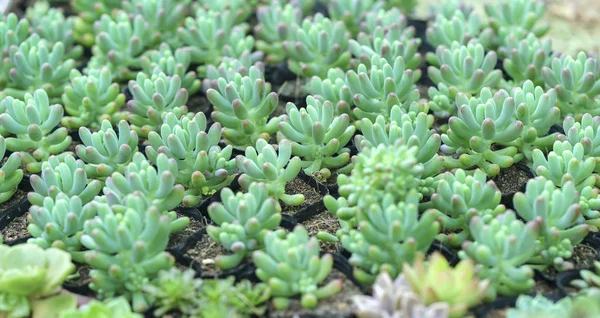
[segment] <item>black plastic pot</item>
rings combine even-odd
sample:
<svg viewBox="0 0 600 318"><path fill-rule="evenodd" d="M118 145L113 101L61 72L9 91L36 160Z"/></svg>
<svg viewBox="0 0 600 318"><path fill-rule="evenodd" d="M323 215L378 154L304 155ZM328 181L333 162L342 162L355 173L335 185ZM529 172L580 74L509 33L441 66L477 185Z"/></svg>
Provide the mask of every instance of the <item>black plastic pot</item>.
<svg viewBox="0 0 600 318"><path fill-rule="evenodd" d="M574 269L576 270L571 270L559 273L556 278L556 285L560 293L560 295L564 296L568 296L570 294L567 289L571 287L571 282L575 280L580 279L581 277L580 273L581 269ZM591 271L591 268L587 269Z"/></svg>
<svg viewBox="0 0 600 318"><path fill-rule="evenodd" d="M303 222L325 211L325 207L322 199L301 209L297 211L292 215L288 219L292 224L294 219L296 224ZM327 187L319 183L313 178L307 175L302 171L301 171L298 177L316 190L320 194L322 198L329 193Z"/></svg>
<svg viewBox="0 0 600 318"><path fill-rule="evenodd" d="M296 79L297 75L292 72L289 68L286 61L283 61L279 63L274 65L269 64L265 64L265 80L271 84L273 88L277 88L281 86L284 82L294 80Z"/></svg>
<svg viewBox="0 0 600 318"><path fill-rule="evenodd" d="M4 230L12 220L25 214L29 209L31 205L28 200L26 196L23 197L15 201L5 208L4 210L0 211L0 231Z"/></svg>
<svg viewBox="0 0 600 318"><path fill-rule="evenodd" d="M455 266L460 260L455 250L448 246L436 240L434 241L433 241L428 251L427 250L427 255L429 255L435 252L438 252L442 254L446 259L451 266Z"/></svg>
<svg viewBox="0 0 600 318"><path fill-rule="evenodd" d="M597 237L590 232L579 245L582 244L590 246L592 248L597 252L595 260L600 260L600 241L598 241ZM557 280L561 273L550 274L540 271L535 270L535 280L542 280L546 282L551 285L557 285ZM580 270L583 268L577 268L574 270Z"/></svg>

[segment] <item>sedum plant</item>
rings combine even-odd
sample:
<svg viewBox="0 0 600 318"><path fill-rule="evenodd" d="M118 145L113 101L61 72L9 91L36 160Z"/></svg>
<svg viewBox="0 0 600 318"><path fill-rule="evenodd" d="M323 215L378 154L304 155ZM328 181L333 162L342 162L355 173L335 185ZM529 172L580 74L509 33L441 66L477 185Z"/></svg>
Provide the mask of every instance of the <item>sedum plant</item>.
<svg viewBox="0 0 600 318"><path fill-rule="evenodd" d="M504 44L504 40L511 34L518 36L519 40L525 38L528 34L532 34L539 38L545 35L549 29L548 23L543 22L538 24L546 12L546 4L538 0L502 0L493 4L489 3L484 6L486 12L489 18L490 25L497 37L500 46Z"/></svg>
<svg viewBox="0 0 600 318"><path fill-rule="evenodd" d="M494 37L491 29L487 29L485 23L477 13L473 13L466 15L460 11L455 11L450 18L443 15L437 15L433 24L427 27L426 34L427 41L434 47L442 46L451 47L454 41L464 45L474 42L481 44L484 48L489 49L493 44ZM432 55L428 57L429 64L435 64L435 57Z"/></svg>
<svg viewBox="0 0 600 318"><path fill-rule="evenodd" d="M83 49L80 45L76 45L73 33L74 23L74 17L70 16L66 18L61 9L50 8L49 2L38 2L26 9L26 17L31 23L32 30L42 38L52 44L60 42L65 46L66 56L69 58L77 59L81 57Z"/></svg>
<svg viewBox="0 0 600 318"><path fill-rule="evenodd" d="M575 280L571 281L571 286L576 288L578 291L578 296L584 295L591 296L597 296L599 291L600 285L600 262L594 261L593 267L589 269L584 269L579 272L580 278Z"/></svg>
<svg viewBox="0 0 600 318"><path fill-rule="evenodd" d="M583 52L579 52L575 58L568 55L564 55L560 57L554 57L550 65L542 68L542 75L547 87L556 89L559 101L558 105L563 116L572 115L577 117L585 113L589 113L593 115L598 115L598 103L595 98L600 94L600 68L595 58L589 57Z"/></svg>
<svg viewBox="0 0 600 318"><path fill-rule="evenodd" d="M490 280L490 286L486 295L486 299L493 300L499 295L515 295L528 292L533 288L534 284L532 267L525 265L534 255L538 237L542 226L542 221L537 219L524 223L516 218L515 212L507 211L491 219L482 218L477 215L470 220L470 232L475 240L465 241L459 254L460 259L472 259L476 264L476 268L479 278Z"/></svg>
<svg viewBox="0 0 600 318"><path fill-rule="evenodd" d="M283 41L282 47L288 58L288 65L291 71L301 77L308 78L313 76L326 77L328 68L336 68L347 69L351 56L348 50L348 41L350 38L350 34L346 29L344 23L340 21L334 22L318 13L311 18L304 19L301 24L294 26L291 31L290 40Z"/></svg>
<svg viewBox="0 0 600 318"><path fill-rule="evenodd" d="M128 0L123 2L122 10L133 16L138 15L142 16L144 20L148 22L150 27L154 32L159 34L161 38L168 42L174 43L176 32L179 25L181 25L186 15L191 0L177 0L173 1L155 0Z"/></svg>
<svg viewBox="0 0 600 318"><path fill-rule="evenodd" d="M127 103L127 107L130 113L128 120L130 121L134 130L142 137L147 137L150 131L156 131L163 122L163 116L168 112L173 112L179 115L187 114L188 110L186 104L188 100L188 92L182 86L182 80L177 74L171 77L161 73L156 74L149 76L139 71L135 81L129 81L128 87L133 99Z"/></svg>
<svg viewBox="0 0 600 318"><path fill-rule="evenodd" d="M374 0L332 0L327 3L328 7L327 8L328 16L334 21L341 21L345 24L346 28L353 36L357 35L359 31L360 23L363 19L365 14L369 12L377 12L382 8L384 4L382 1Z"/></svg>
<svg viewBox="0 0 600 318"><path fill-rule="evenodd" d="M346 74L342 69L338 68L328 69L327 76L324 80L317 76L313 76L306 84L305 89L307 93L320 102L328 101L333 104L336 115L347 114L354 119L353 113L351 109L352 101L352 94L345 80Z"/></svg>
<svg viewBox="0 0 600 318"><path fill-rule="evenodd" d="M313 237L309 238L308 233L304 227L298 225L292 232L287 234L282 230L266 233L265 238L265 249L255 251L252 256L257 268L255 273L259 279L267 283L270 288L275 308L283 311L289 304L289 298L301 294L301 303L304 308L315 308L319 300L333 296L342 289L343 282L338 279L330 281L327 285L321 287L317 286L325 280L331 271L333 264L333 257L329 254L320 256L318 240Z"/></svg>
<svg viewBox="0 0 600 318"><path fill-rule="evenodd" d="M140 61L143 72L147 74L147 75L163 73L169 77L178 76L182 81L181 86L187 90L190 95L192 95L199 91L201 84L195 71L188 71L191 63L191 53L189 49L183 48L179 48L172 50L170 45L163 42L157 50L152 50L147 52L142 56Z"/></svg>
<svg viewBox="0 0 600 318"><path fill-rule="evenodd" d="M183 271L175 267L173 267L168 270L164 270L159 272L156 278L146 285L142 286L142 290L150 295L155 301L153 314L159 317L164 315L171 311L176 310L185 315L191 315L196 312L199 302L201 287L204 281L195 277L195 271L189 268Z"/></svg>
<svg viewBox="0 0 600 318"><path fill-rule="evenodd" d="M233 253L229 255L220 255L215 258L215 265L224 269L230 269L240 264L245 256L264 247L264 240L267 233L279 226L281 219L281 208L278 201L269 196L268 189L264 183L251 183L247 193L235 192L225 187L221 192L221 203L215 202L208 207L208 212L211 219L216 225L208 225L206 231L211 238L225 247L225 249Z"/></svg>
<svg viewBox="0 0 600 318"><path fill-rule="evenodd" d="M216 279L204 280L201 289L201 293L199 301L199 307L194 314L204 317L215 317L223 315L230 317L264 316L267 308L266 303L269 299L271 294L270 289L265 283L252 284L249 280L244 279L235 283L235 276L230 276L224 279Z"/></svg>
<svg viewBox="0 0 600 318"><path fill-rule="evenodd" d="M88 70L87 75L83 75L77 70L71 70L70 77L70 82L64 89L62 100L66 113L71 116L66 116L62 118L61 123L65 128L76 129L82 127L88 127L96 130L105 119L111 120L113 116L125 102L125 95L121 93L121 89L118 83L113 82L113 75L108 67L104 67L100 69L94 69Z"/></svg>
<svg viewBox="0 0 600 318"><path fill-rule="evenodd" d="M66 278L75 271L75 266L71 261L70 255L66 252L55 248L44 249L32 244L20 244L13 246L2 245L0 237L0 316L20 318L31 317L57 317L63 311L77 307L77 300L73 294L61 293L61 285Z"/></svg>
<svg viewBox="0 0 600 318"><path fill-rule="evenodd" d="M202 88L205 90L212 88L219 91L219 79L224 78L227 83L234 81L239 73L242 77L249 76L251 67L254 67L260 71L262 79L264 76L264 72L265 68L263 63L260 61L262 58L262 52L255 52L251 54L246 51L237 58L229 57L223 57L218 65L207 65L206 70L206 76L202 82Z"/></svg>
<svg viewBox="0 0 600 318"><path fill-rule="evenodd" d="M271 92L271 84L265 81L258 67L250 67L249 76L236 75L234 79L228 82L223 77L217 81L218 89L208 89L207 97L215 109L211 116L214 121L220 123L223 127L223 136L228 143L241 148L253 145L260 139L270 139L270 135L276 132L280 121L278 117L269 118L278 105L278 96L275 92Z"/></svg>
<svg viewBox="0 0 600 318"><path fill-rule="evenodd" d="M506 313L506 318L517 318L546 317L550 318L571 317L576 317L574 316L570 316L570 312L573 304L572 299L568 297L563 298L556 303L540 294L536 294L535 298L528 295L520 295L516 301L515 308L510 308Z"/></svg>
<svg viewBox="0 0 600 318"><path fill-rule="evenodd" d="M94 132L84 127L79 128L79 134L82 144L77 145L75 151L78 157L82 159L86 164L85 169L88 176L99 180L103 180L115 172L124 173L126 167L132 160L134 155L138 150L138 135L134 130L130 130L129 124L122 119L117 126L118 135L109 120L103 120L98 131Z"/></svg>
<svg viewBox="0 0 600 318"><path fill-rule="evenodd" d="M266 54L265 58L265 62L271 64L276 64L285 60L286 55L283 49L283 41L290 40L292 30L295 24L301 24L302 20L302 9L291 4L287 4L283 5L277 1L272 1L267 5L258 7L256 11L256 16L258 23L254 28L254 32L257 39L256 44L256 48Z"/></svg>
<svg viewBox="0 0 600 318"><path fill-rule="evenodd" d="M142 318L144 315L133 312L129 303L125 297L116 297L118 298L108 299L104 302L93 300L87 304L75 310L74 309L61 312L60 318L85 318L108 317L133 318Z"/></svg>
<svg viewBox="0 0 600 318"><path fill-rule="evenodd" d="M298 156L292 157L292 143L286 139L280 141L277 150L265 140L259 139L256 143L256 147L246 147L245 156L239 155L236 158L236 163L238 168L242 173L238 180L240 185L245 189L249 189L251 184L257 182L263 182L266 184L269 194L274 198L281 201L290 206L298 206L304 202L304 194L287 194L285 188L286 184L296 178L301 168L301 160Z"/></svg>
<svg viewBox="0 0 600 318"><path fill-rule="evenodd" d="M163 154L177 162L177 171L176 182L180 183L186 188L183 199L183 206L195 206L199 204L202 198L214 193L220 189L229 185L233 180L236 167L235 159L231 159L232 149L229 145L222 149L218 146L221 138L221 127L219 123L215 123L206 131L207 127L206 116L202 113L197 113L193 117L185 116L179 118L173 113L167 113L164 118L164 122L159 132L150 132L148 138L149 144L146 148L146 154L152 162L157 163L159 154Z"/></svg>
<svg viewBox="0 0 600 318"><path fill-rule="evenodd" d="M430 6L431 14L435 16L440 15L444 16L445 18L450 19L459 11L466 17L473 13L474 9L473 4L469 3L462 0L446 0L440 5L434 5Z"/></svg>
<svg viewBox="0 0 600 318"><path fill-rule="evenodd" d="M350 151L346 146L354 135L355 127L350 123L350 118L346 113L335 117L334 106L329 102L319 102L311 96L306 97L307 107L300 109L292 103L286 104L286 113L279 125L280 131L283 136L292 142L292 154L300 157L305 172L309 175L315 175L322 180L327 180L331 175L330 169L342 167L350 161Z"/></svg>
<svg viewBox="0 0 600 318"><path fill-rule="evenodd" d="M520 40L517 35L511 34L506 39L505 45L498 50L504 57L503 65L504 69L514 82L518 85L528 80L532 81L537 86L544 86L544 80L542 73L543 68L550 66L552 53L552 44L550 40L541 40L531 33L524 39Z"/></svg>
<svg viewBox="0 0 600 318"><path fill-rule="evenodd" d="M26 166L26 170L32 173L38 173L41 168L41 162L47 160L50 155L63 152L70 145L72 140L66 128L62 127L55 129L61 121L64 111L60 104L51 105L48 96L44 90L40 89L35 91L32 95L26 93L24 101L8 97L0 101L0 108L4 108L5 112L0 115L0 125L8 132L16 136L6 138L6 149L15 152L19 152L23 158L22 163ZM64 156L64 153L58 156Z"/></svg>
<svg viewBox="0 0 600 318"><path fill-rule="evenodd" d="M23 177L23 171L20 167L21 163L21 154L17 153L13 153L7 156L5 162L4 160L6 152L6 141L4 137L0 136L0 161L2 161L2 165L0 167L0 204L9 200L15 193Z"/></svg>
<svg viewBox="0 0 600 318"><path fill-rule="evenodd" d="M30 23L28 19L19 19L15 13L9 13L7 14L3 14L0 20L0 58L2 62L0 65L0 89L4 89L9 79L9 72L13 65L10 56L10 49L13 45L18 46L26 40L30 35Z"/></svg>
<svg viewBox="0 0 600 318"><path fill-rule="evenodd" d="M464 241L472 238L469 228L471 219L475 216L479 216L485 218L491 218L504 212L506 207L501 204L502 194L491 180L486 182L487 176L482 170L476 169L472 175L461 169L456 169L454 173L446 172L438 179L436 192L432 194L429 202L425 202L420 205L421 210L430 210L437 215L441 227L446 233L439 234L437 238L441 241L452 246L460 246Z"/></svg>
<svg viewBox="0 0 600 318"><path fill-rule="evenodd" d="M574 117L568 116L564 119L562 127L563 127L564 134L558 135L557 140L563 142L568 141L573 146L579 143L583 146L584 156L585 160L590 157L595 158L600 156L600 132L598 129L600 126L600 116L593 116L588 113L586 113L581 116L581 121L576 121ZM596 158L596 167L595 172L599 172L600 166Z"/></svg>
<svg viewBox="0 0 600 318"><path fill-rule="evenodd" d="M110 14L113 9L119 9L122 5L122 0L102 0L94 2L90 2L85 0L72 0L71 5L72 9L78 14L75 19L73 30L75 39L87 47L92 47L95 42L94 23L98 20L105 14Z"/></svg>
<svg viewBox="0 0 600 318"><path fill-rule="evenodd" d="M41 175L33 174L29 177L33 192L28 193L28 200L32 205L43 206L44 197L56 198L58 194L63 193L70 197L78 196L83 204L90 202L98 195L102 187L101 182L97 180L92 180L88 179L84 162L69 154L62 158L55 156L50 156L47 161L41 163Z"/></svg>
<svg viewBox="0 0 600 318"><path fill-rule="evenodd" d="M197 5L201 5L204 9L212 11L221 12L227 10L231 11L234 15L236 20L236 24L241 23L247 20L254 10L256 6L257 0L246 1L240 0L226 0L222 1L214 0L200 0Z"/></svg>
<svg viewBox="0 0 600 318"><path fill-rule="evenodd" d="M535 250L535 254L528 263L539 264L543 270L548 266L553 266L559 270L573 269L573 264L567 261L573 254L573 247L581 242L589 231L589 225L583 224L582 209L579 203L579 194L576 190L573 182L569 181L564 184L561 189L556 189L554 182L541 177L528 181L525 193L517 192L513 199L515 209L519 216L528 221L541 220L541 228Z"/></svg>

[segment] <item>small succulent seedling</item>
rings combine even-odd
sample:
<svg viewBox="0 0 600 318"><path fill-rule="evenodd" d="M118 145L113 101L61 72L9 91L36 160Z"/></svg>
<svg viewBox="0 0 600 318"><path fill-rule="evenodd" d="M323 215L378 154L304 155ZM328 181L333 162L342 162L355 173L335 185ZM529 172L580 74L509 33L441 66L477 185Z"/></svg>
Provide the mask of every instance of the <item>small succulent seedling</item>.
<svg viewBox="0 0 600 318"><path fill-rule="evenodd" d="M2 165L0 167L0 203L6 202L14 195L17 190L17 188L23 177L23 171L20 167L21 161L21 155L18 153L13 153L6 157L6 161L4 161L6 151L6 142L4 137L0 136L0 161L3 161Z"/></svg>
<svg viewBox="0 0 600 318"><path fill-rule="evenodd" d="M507 37L505 46L500 47L499 52L505 57L503 63L504 69L516 84L520 84L527 80L531 80L537 86L544 86L544 81L542 74L543 68L550 66L552 54L552 44L550 40L541 40L531 33L524 39L520 40L517 35L512 34Z"/></svg>
<svg viewBox="0 0 600 318"><path fill-rule="evenodd" d="M159 48L159 49L146 52L140 61L143 72L148 75L162 73L170 77L177 75L181 78L182 82L181 86L187 90L190 95L192 95L199 91L201 84L195 71L188 71L191 63L191 53L189 49L183 48L178 48L174 50L166 43L162 43Z"/></svg>
<svg viewBox="0 0 600 318"><path fill-rule="evenodd" d="M266 55L265 62L272 64L278 63L284 60L286 56L282 45L283 41L291 40L291 32L295 24L300 24L302 21L302 11L299 7L288 4L284 6L277 1L270 1L269 5L260 6L256 11L256 17L259 23L254 28L255 36L257 37L256 46L259 51L263 51Z"/></svg>
<svg viewBox="0 0 600 318"><path fill-rule="evenodd" d="M566 297L556 302L549 299L540 294L536 294L535 298L528 295L520 295L516 301L515 308L509 309L506 313L506 318L524 318L542 316L550 318L569 317L576 317L569 314L573 304L571 297Z"/></svg>
<svg viewBox="0 0 600 318"><path fill-rule="evenodd" d="M346 75L342 69L334 68L328 70L327 77L323 79L317 76L313 76L310 81L306 82L305 90L317 100L321 102L328 101L334 105L336 115L347 114L354 119L353 113L350 106L353 105L352 94L345 81Z"/></svg>
<svg viewBox="0 0 600 318"><path fill-rule="evenodd" d="M598 157L600 157L600 116L593 116L588 113L586 113L581 116L581 121L576 121L574 117L568 116L564 119L562 127L563 127L564 134L558 135L557 140L563 141L568 141L573 146L579 143L583 146L584 156L587 160L588 157L595 158L596 162L596 167L595 172L599 172L600 168L600 161L598 161Z"/></svg>
<svg viewBox="0 0 600 318"><path fill-rule="evenodd" d="M182 270L175 267L166 270L160 271L155 279L142 287L143 291L151 295L155 300L155 309L152 313L156 316L162 316L170 311L177 310L183 314L190 315L194 314L197 310L203 280L195 277L195 271L191 269Z"/></svg>

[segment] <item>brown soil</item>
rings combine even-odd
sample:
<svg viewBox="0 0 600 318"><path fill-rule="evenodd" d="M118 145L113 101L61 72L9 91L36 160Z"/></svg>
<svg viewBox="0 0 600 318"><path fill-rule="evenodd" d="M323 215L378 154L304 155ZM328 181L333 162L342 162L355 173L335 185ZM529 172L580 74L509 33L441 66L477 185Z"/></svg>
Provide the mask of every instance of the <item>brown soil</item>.
<svg viewBox="0 0 600 318"><path fill-rule="evenodd" d="M530 177L522 170L516 168L514 165L510 167L502 170L493 180L498 188L504 196L513 194L522 190L523 185L526 184Z"/></svg>
<svg viewBox="0 0 600 318"><path fill-rule="evenodd" d="M1 231L3 238L6 242L27 237L30 235L27 229L28 222L27 221L27 214L19 216L14 219L10 222L6 228Z"/></svg>
<svg viewBox="0 0 600 318"><path fill-rule="evenodd" d="M298 78L294 80L284 82L277 90L280 97L280 104L283 100L284 106L284 112L285 108L286 100L293 102L297 105L305 103L306 94L304 89L306 79Z"/></svg>
<svg viewBox="0 0 600 318"><path fill-rule="evenodd" d="M205 95L198 93L195 94L191 96L190 95L188 102L187 101L188 111L191 112L196 113L201 112L206 113L208 118L212 107Z"/></svg>
<svg viewBox="0 0 600 318"><path fill-rule="evenodd" d="M198 219L194 217L189 217L191 223L184 229L176 233L171 233L169 240L168 248L173 248L178 246L184 243L185 239L196 232L202 228L206 226L208 220L207 220L202 217ZM176 213L178 218L185 217L186 215L180 213Z"/></svg>
<svg viewBox="0 0 600 318"><path fill-rule="evenodd" d="M312 309L305 309L301 306L299 297L292 299L288 308L284 311L277 311L272 307L272 303L269 301L269 313L268 317L274 318L303 317L323 317L334 318L352 317L353 315L354 307L352 301L353 296L362 294L360 290L340 272L336 269L333 269L329 276L321 285L325 285L330 281L334 279L343 279L344 281L342 290L338 294L326 299L320 300L316 308Z"/></svg>
<svg viewBox="0 0 600 318"><path fill-rule="evenodd" d="M91 268L89 265L85 264L81 264L75 263L76 265L76 271L79 275L79 276L70 280L65 281L67 282L76 285L81 286L88 285L91 281L90 272Z"/></svg>
<svg viewBox="0 0 600 318"><path fill-rule="evenodd" d="M223 270L214 265L214 258L219 255L231 253L225 250L221 244L214 241L208 235L204 235L196 244L191 247L186 251L185 255L193 259L200 264L202 271L202 275L216 275L222 274Z"/></svg>
<svg viewBox="0 0 600 318"><path fill-rule="evenodd" d="M0 203L0 215L6 212L12 207L19 203L21 199L27 195L27 192L20 190L22 189L17 189L17 191L13 194L12 198L2 203Z"/></svg>
<svg viewBox="0 0 600 318"><path fill-rule="evenodd" d="M597 260L598 252L594 248L586 244L579 244L574 247L573 254L572 258L568 260L573 263L575 269L585 268L592 267L596 258ZM543 274L550 278L555 278L558 272L554 267L550 267L544 271L543 270Z"/></svg>
<svg viewBox="0 0 600 318"><path fill-rule="evenodd" d="M512 307L505 307L505 308L493 310L486 315L485 314L485 318L505 318L506 316L506 312Z"/></svg>
<svg viewBox="0 0 600 318"><path fill-rule="evenodd" d="M335 235L336 232L340 227L338 220L330 212L324 211L319 214L301 223L308 231L309 236L316 236L319 231L323 231ZM324 242L320 241L321 252L325 252L336 253L341 249L341 244L339 241L335 243Z"/></svg>
<svg viewBox="0 0 600 318"><path fill-rule="evenodd" d="M291 215L295 214L305 208L321 200L322 200L321 194L314 188L304 181L299 178L297 178L286 184L285 190L288 195L298 194L303 194L305 198L304 202L298 206L290 206L280 201L282 209L282 213Z"/></svg>

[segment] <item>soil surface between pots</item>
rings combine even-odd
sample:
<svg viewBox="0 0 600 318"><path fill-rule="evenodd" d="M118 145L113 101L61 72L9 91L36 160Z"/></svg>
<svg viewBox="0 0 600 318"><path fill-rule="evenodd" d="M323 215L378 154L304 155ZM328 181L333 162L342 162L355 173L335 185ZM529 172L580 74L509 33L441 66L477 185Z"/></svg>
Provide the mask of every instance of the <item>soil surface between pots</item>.
<svg viewBox="0 0 600 318"><path fill-rule="evenodd" d="M309 219L300 223L302 225L307 229L309 236L316 236L319 231L323 231L333 235L335 235L337 230L340 229L339 222L337 218L327 211L323 211ZM337 253L341 249L341 242L332 243L320 241L320 248L321 252Z"/></svg>
<svg viewBox="0 0 600 318"><path fill-rule="evenodd" d="M290 206L282 202L281 202L282 213L292 215L310 206L315 203L319 202L322 198L320 193L316 189L306 182L299 178L295 178L295 179L288 183L286 185L285 189L286 193L291 195L298 194L303 194L305 198L304 202L298 206Z"/></svg>
<svg viewBox="0 0 600 318"><path fill-rule="evenodd" d="M30 236L30 235L27 229L28 222L27 221L27 213L22 215L15 218L0 232L3 236L3 240L6 242L12 241Z"/></svg>

